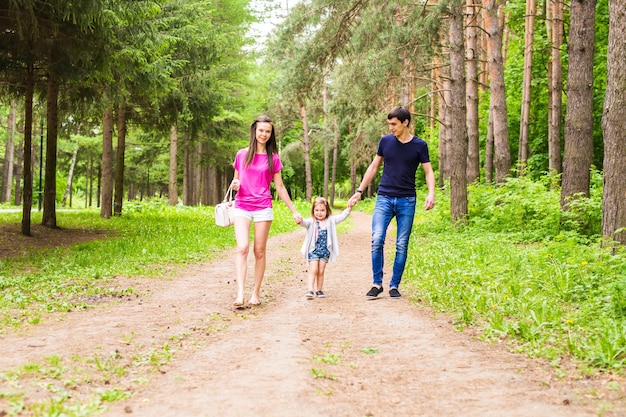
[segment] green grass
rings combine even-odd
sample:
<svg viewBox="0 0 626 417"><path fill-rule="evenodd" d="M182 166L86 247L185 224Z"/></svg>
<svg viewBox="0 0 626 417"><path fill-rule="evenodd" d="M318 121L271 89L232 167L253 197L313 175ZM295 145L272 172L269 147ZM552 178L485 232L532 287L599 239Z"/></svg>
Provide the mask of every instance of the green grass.
<svg viewBox="0 0 626 417"><path fill-rule="evenodd" d="M141 204L127 204L123 215L106 220L99 217L99 212L94 210L58 211L57 216L57 226L67 229L100 231L105 238L63 248L31 250L23 256L12 257L0 261L0 333L8 326L19 326L25 322L37 324L44 313L69 311L88 308L92 300L113 299L135 293L132 285L121 287L110 285L114 277L161 277L175 273L177 266L205 261L218 254L221 250L235 245L233 228L222 228L214 225L213 207L171 207L160 201ZM271 231L272 235L294 230L298 227L294 222L289 211L281 201L275 204L275 219ZM0 212L0 223L20 223L21 213ZM41 213L33 213L32 224L41 223Z"/></svg>
<svg viewBox="0 0 626 417"><path fill-rule="evenodd" d="M471 186L469 194L469 223L460 227L451 226L448 195L438 190L436 208L426 213L418 207L403 284L407 293L439 310L453 315L460 330L472 326L487 340L509 341L513 349L535 357L546 358L558 367L561 358L572 358L592 370L609 370L622 373L626 362L626 253L622 248L603 245L600 237L601 215L601 180L593 174L591 198L577 201L570 213L560 212L558 189L550 186L549 179L534 182L527 179L514 179L498 187L483 185ZM126 206L123 216L103 221L95 211L58 212L57 220L60 227L106 231L108 238L66 248L33 252L0 262L0 333L8 326L18 326L25 322L36 324L45 313L89 308L91 299L126 296L136 292L132 285L116 286L111 284L113 277L160 277L175 273L177 267L210 259L209 254L234 245L233 230L215 227L211 208L170 207L157 201ZM275 204L276 219L272 226L272 235L298 229L285 205L279 202ZM0 213L0 222L20 223L21 213ZM359 202L355 210L372 212L374 199ZM310 203L300 201L295 203L303 216L310 216ZM345 232L353 221L349 219L338 226ZM41 221L36 212L32 223ZM425 194L421 189L417 199L421 200Z"/></svg>
<svg viewBox="0 0 626 417"><path fill-rule="evenodd" d="M462 227L451 227L449 219L449 202L444 194L439 193L437 211L417 214L404 281L414 291L414 296L441 311L453 314L460 330L470 326L479 329L486 340L509 340L516 350L532 356L547 358L557 367L562 357L570 357L591 369L608 370L622 372L626 363L626 252L621 248L603 247L599 236L601 215L593 210L601 193L594 189L591 200L578 202L578 212L562 213L559 207L559 191L527 180L513 180L499 188L484 186L473 187L470 193L470 223Z"/></svg>

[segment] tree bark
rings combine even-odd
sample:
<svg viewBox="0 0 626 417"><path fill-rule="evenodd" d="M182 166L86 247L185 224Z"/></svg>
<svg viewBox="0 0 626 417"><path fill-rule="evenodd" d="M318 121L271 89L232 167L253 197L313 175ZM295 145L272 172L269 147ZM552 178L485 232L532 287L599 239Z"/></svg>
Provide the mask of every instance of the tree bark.
<svg viewBox="0 0 626 417"><path fill-rule="evenodd" d="M69 171L68 176L66 189L62 201L62 207L66 207L67 200L71 193L73 181L73 176L76 162L77 158L78 149L78 145L76 145L73 150L71 162ZM70 201L70 208L71 206L71 199Z"/></svg>
<svg viewBox="0 0 626 417"><path fill-rule="evenodd" d="M495 157L494 161L495 169L496 183L502 183L509 176L511 167L511 161L508 126L508 122L502 51L502 31L500 26L498 17L502 11L501 5L495 0L488 0L486 5L488 20L488 31L490 42L489 70L491 91L490 104L493 127Z"/></svg>
<svg viewBox="0 0 626 417"><path fill-rule="evenodd" d="M113 148L112 144L113 130L113 112L109 104L103 114L103 138L102 153L101 176L101 204L100 217L109 219L112 215L113 180Z"/></svg>
<svg viewBox="0 0 626 417"><path fill-rule="evenodd" d="M312 197L312 177L311 173L310 152L310 148L308 126L306 107L303 99L300 99L300 113L303 126L303 150L305 166L306 199L307 201L311 201Z"/></svg>
<svg viewBox="0 0 626 417"><path fill-rule="evenodd" d="M324 134L323 137L323 157L324 161L323 174L324 175L323 182L323 197L328 199L329 194L330 158L330 132L328 120L328 112L327 97L328 93L327 88L326 77L323 77L322 97L323 103Z"/></svg>
<svg viewBox="0 0 626 417"><path fill-rule="evenodd" d="M174 206L178 203L177 174L177 163L178 141L177 125L173 123L170 128L170 151L169 155L170 159L169 164L169 171L168 194L168 201L169 205Z"/></svg>
<svg viewBox="0 0 626 417"><path fill-rule="evenodd" d="M452 222L456 224L465 223L468 217L467 178L468 136L467 129L465 61L464 46L464 0L454 0L450 5L450 25L449 30L450 52L450 88L449 129L450 135L448 156L450 163L450 210Z"/></svg>
<svg viewBox="0 0 626 417"><path fill-rule="evenodd" d="M564 151L561 196L561 206L564 211L568 209L570 198L577 196L589 197L590 189L590 170L593 160L593 73L595 38L595 18L596 0L572 0L568 49L569 65L567 87L567 103L564 130Z"/></svg>
<svg viewBox="0 0 626 417"><path fill-rule="evenodd" d="M562 0L553 0L552 25L552 56L551 69L552 79L551 115L548 135L549 171L553 173L561 173L561 148L562 106L562 91L563 77L562 72L561 49L563 38L563 4Z"/></svg>
<svg viewBox="0 0 626 417"><path fill-rule="evenodd" d="M54 71L55 59L51 51L48 66L47 115L47 123L45 172L42 225L51 228L56 228L56 179L57 157L58 131L58 105L59 83L56 72Z"/></svg>
<svg viewBox="0 0 626 417"><path fill-rule="evenodd" d="M118 110L117 119L117 141L116 160L114 176L114 214L118 216L122 214L124 195L125 162L126 136L127 129L126 122L126 114L125 99L121 98Z"/></svg>
<svg viewBox="0 0 626 417"><path fill-rule="evenodd" d="M336 194L336 187L337 165L338 156L339 134L340 136L337 119L336 113L333 117L333 147L332 170L331 178L330 201L330 205L334 207L334 202Z"/></svg>
<svg viewBox="0 0 626 417"><path fill-rule="evenodd" d="M533 57L534 33L536 6L535 0L526 0L526 7L525 30L524 58L524 70L523 75L522 100L520 122L520 130L517 167L517 172L518 176L523 176L525 172L529 155L529 129L530 115L531 93L531 88Z"/></svg>
<svg viewBox="0 0 626 417"><path fill-rule="evenodd" d="M468 137L467 158L467 182L472 183L480 179L480 158L479 135L479 108L478 87L479 83L478 79L479 43L479 29L477 25L478 12L480 4L478 0L467 0L467 42L466 55L467 77L466 99L467 111L467 133Z"/></svg>
<svg viewBox="0 0 626 417"><path fill-rule="evenodd" d="M611 239L626 245L626 180L626 122L626 116L624 112L626 105L626 48L624 41L626 37L626 0L614 0L609 3L609 33L607 61L608 67L607 84L602 123L604 138L604 175L602 235L606 238Z"/></svg>
<svg viewBox="0 0 626 417"><path fill-rule="evenodd" d="M0 202L8 202L11 200L13 176L14 165L15 145L16 120L17 118L17 103L12 100L7 120L7 139L5 149L5 156L2 181L2 190L0 194Z"/></svg>
<svg viewBox="0 0 626 417"><path fill-rule="evenodd" d="M488 118L488 125L486 138L485 153L485 181L488 183L492 183L494 180L494 145L493 124L492 111L490 108Z"/></svg>
<svg viewBox="0 0 626 417"><path fill-rule="evenodd" d="M446 79L448 74L444 75L444 81L442 81L442 88L443 92L440 94L439 109L439 118L441 122L439 126L439 174L438 185L441 189L445 187L445 182L450 179L449 164L449 150L450 130L449 111L451 97L450 94L450 81Z"/></svg>
<svg viewBox="0 0 626 417"><path fill-rule="evenodd" d="M31 216L33 192L32 157L32 137L33 115L34 83L34 65L31 59L27 63L27 71L25 83L25 102L24 139L23 178L24 178L23 187L23 205L21 229L22 235L31 236Z"/></svg>

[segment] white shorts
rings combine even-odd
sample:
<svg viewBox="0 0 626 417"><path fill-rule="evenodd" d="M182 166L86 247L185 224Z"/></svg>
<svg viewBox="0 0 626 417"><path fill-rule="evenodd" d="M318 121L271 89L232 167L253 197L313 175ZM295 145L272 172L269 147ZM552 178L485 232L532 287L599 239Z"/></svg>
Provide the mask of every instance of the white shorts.
<svg viewBox="0 0 626 417"><path fill-rule="evenodd" d="M254 211L248 211L238 208L234 208L233 213L233 218L240 217L244 217L255 222L273 221L274 217L273 212L273 208L270 207L265 209Z"/></svg>

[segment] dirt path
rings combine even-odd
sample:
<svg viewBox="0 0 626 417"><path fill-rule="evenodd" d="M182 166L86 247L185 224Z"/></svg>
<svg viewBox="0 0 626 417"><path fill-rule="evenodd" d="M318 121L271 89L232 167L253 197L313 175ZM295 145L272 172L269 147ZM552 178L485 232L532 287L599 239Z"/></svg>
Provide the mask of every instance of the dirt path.
<svg viewBox="0 0 626 417"><path fill-rule="evenodd" d="M517 416L521 417L562 416L626 415L623 401L597 393L599 381L557 380L549 365L507 352L505 346L490 346L454 329L449 321L410 301L407 296L392 300L385 293L379 300L368 300L363 296L370 286L369 257L370 225L368 215L354 212L351 232L340 236L341 252L337 263L329 265L326 275L326 299L305 300L305 265L299 252L304 230L269 239L269 262L261 306L241 311L230 309L235 295L232 254L226 253L210 264L192 266L171 280L119 280L120 285L138 288L138 294L90 309L73 313L14 334L0 335L0 372L56 356L84 362L84 369L76 372L70 390L75 398L84 395L87 389L114 387L134 392L130 399L112 402L104 416L211 416L220 417L259 416L263 417L296 416ZM48 394L38 384L25 388L33 399ZM11 387L6 381L0 383L0 393ZM0 396L0 416L6 404ZM157 372L152 363L163 361ZM615 398L624 396L621 387Z"/></svg>

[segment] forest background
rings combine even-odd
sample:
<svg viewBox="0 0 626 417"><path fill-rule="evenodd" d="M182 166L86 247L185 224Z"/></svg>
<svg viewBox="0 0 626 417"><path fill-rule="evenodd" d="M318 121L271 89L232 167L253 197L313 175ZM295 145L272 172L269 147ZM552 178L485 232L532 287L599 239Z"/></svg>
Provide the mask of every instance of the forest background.
<svg viewBox="0 0 626 417"><path fill-rule="evenodd" d="M264 112L275 120L285 183L304 214L313 195L327 195L335 206L351 195L374 154L390 109L398 104L411 108L415 133L427 141L438 180L438 207L413 241L408 275L433 270L421 278L422 299L444 309L458 312L460 326L485 321L487 337L514 336L526 341L526 351L547 356L557 364L565 354L603 370L621 370L626 359L626 269L622 245L626 240L626 125L624 108L626 89L625 1L444 1L436 2L333 0L289 1L202 0L121 1L8 0L0 2L0 85L0 153L3 209L17 208L22 215L2 214L3 222L21 222L21 234L31 234L31 217L49 229L87 224L138 232L133 222L142 202L170 214L219 203L232 177L232 160L237 149L247 146L251 121ZM10 266L2 275L3 300L13 309L24 296ZM251 25L278 12L282 18L269 34L250 31ZM100 219L64 216L57 207L96 210ZM502 259L498 263L490 254L496 246ZM365 191L368 197L375 195L376 182Z"/></svg>

